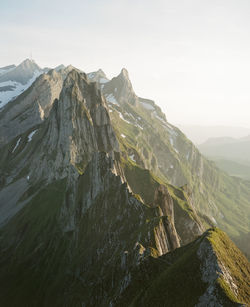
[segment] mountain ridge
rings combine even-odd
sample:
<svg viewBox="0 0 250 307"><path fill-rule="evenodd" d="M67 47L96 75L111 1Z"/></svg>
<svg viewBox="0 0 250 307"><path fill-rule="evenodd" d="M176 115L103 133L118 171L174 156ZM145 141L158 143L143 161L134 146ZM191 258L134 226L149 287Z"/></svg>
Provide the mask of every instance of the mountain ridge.
<svg viewBox="0 0 250 307"><path fill-rule="evenodd" d="M237 222L243 211L246 220L247 186L245 182L227 177L201 156L192 143L179 130L169 123L153 101L136 97L126 70L122 70L119 76L108 81L102 71L89 75L71 67L48 71L38 78L29 89L5 106L0 114L1 121L6 130L2 135L0 162L0 208L1 214L0 237L0 300L6 306L28 305L33 306L120 306L128 304L139 306L156 304L155 293L161 305L173 306L177 303L184 304L188 298L190 305L205 306L216 303L236 306L242 302L247 303L245 279L249 281L249 264L242 254L220 230L214 229L201 234L216 223L213 214L223 227L233 226L230 234L248 230L244 218ZM220 262L220 274L207 281L199 264L216 266ZM185 288L184 294L174 292L167 299L163 289L171 289L179 284ZM236 207L228 189L232 187L237 189L240 206ZM200 284L198 293L190 289L192 272L197 278L196 283ZM232 206L229 213L240 212L228 222L228 216L217 218L225 213ZM201 246L202 238L211 241L209 251ZM242 268L231 266L237 257L241 260ZM233 252L226 257L227 247ZM187 275L178 274L183 268ZM233 282L240 291L234 291ZM142 281L138 289L137 281ZM218 251L220 245L224 248Z"/></svg>

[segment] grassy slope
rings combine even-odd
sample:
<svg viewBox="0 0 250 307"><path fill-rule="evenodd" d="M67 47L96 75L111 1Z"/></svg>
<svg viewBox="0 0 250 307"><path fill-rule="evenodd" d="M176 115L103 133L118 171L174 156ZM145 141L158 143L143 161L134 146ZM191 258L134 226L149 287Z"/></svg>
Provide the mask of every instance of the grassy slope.
<svg viewBox="0 0 250 307"><path fill-rule="evenodd" d="M218 282L224 294L232 299L232 301L250 304L250 299L249 295L250 291L250 264L246 258L233 243L229 238L224 232L217 228L208 232L208 239L212 245L215 252L220 262L223 263L226 268L229 272L234 282L238 288L238 294L237 299L230 289L227 284L219 277Z"/></svg>
<svg viewBox="0 0 250 307"><path fill-rule="evenodd" d="M217 292L224 306L234 306L234 303L242 302L249 303L249 297L250 267L248 261L227 236L223 232L218 229L213 229L193 242L161 257L157 259L150 259L139 267L138 270L134 271L131 286L127 289L118 305L125 306L190 306L194 306L199 302L199 297L203 295L207 287L206 283L202 282L201 267L201 263L196 254L202 240L209 240L220 262L224 264L228 270L239 290L239 294L236 298L222 277L218 277L216 284Z"/></svg>

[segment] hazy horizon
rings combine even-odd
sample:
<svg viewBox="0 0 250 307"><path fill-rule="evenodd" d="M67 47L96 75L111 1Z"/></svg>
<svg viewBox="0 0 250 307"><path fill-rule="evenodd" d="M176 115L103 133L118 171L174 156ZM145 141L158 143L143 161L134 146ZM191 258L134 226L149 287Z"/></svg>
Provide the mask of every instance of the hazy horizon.
<svg viewBox="0 0 250 307"><path fill-rule="evenodd" d="M1 33L0 67L10 64L18 64L31 54L39 66L72 65L88 72L102 68L109 78L118 74L123 67L127 68L135 91L137 95L154 100L163 110L170 122L177 125L226 126L250 128L249 112L250 92L249 84L250 56L250 4L248 0L214 1L159 1L76 1L72 2L60 1L10 1L2 0L0 6Z"/></svg>

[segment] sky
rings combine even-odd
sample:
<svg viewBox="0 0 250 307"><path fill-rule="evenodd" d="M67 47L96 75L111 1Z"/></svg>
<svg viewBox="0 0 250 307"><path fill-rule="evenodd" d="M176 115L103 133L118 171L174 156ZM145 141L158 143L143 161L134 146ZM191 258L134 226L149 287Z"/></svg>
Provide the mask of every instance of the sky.
<svg viewBox="0 0 250 307"><path fill-rule="evenodd" d="M61 64L74 66L88 72L102 68L110 79L117 75L123 67L127 68L135 91L137 95L154 100L164 111L168 120L173 124L196 125L217 125L250 127L250 0L244 0L134 0L91 0L87 1L69 0L0 0L0 67L10 64L18 64L31 55L40 67L54 67Z"/></svg>

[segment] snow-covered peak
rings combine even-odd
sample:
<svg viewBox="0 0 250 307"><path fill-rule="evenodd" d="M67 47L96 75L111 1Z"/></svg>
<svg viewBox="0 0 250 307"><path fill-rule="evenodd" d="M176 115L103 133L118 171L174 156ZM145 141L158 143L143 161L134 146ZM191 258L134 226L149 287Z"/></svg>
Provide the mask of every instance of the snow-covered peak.
<svg viewBox="0 0 250 307"><path fill-rule="evenodd" d="M34 60L30 59L25 59L24 61L20 63L17 67L18 68L33 70L40 70L41 68L36 64Z"/></svg>
<svg viewBox="0 0 250 307"><path fill-rule="evenodd" d="M2 82L11 81L20 83L24 85L33 77L34 73L41 73L43 72L41 68L32 60L28 59L26 59L16 67L12 69L0 77L0 83Z"/></svg>
<svg viewBox="0 0 250 307"><path fill-rule="evenodd" d="M43 70L32 60L26 59L16 67L13 65L2 68L2 69L6 69L4 73L0 74L0 109L9 102L19 95L31 85L39 75L43 73ZM6 70L7 67L7 72Z"/></svg>

